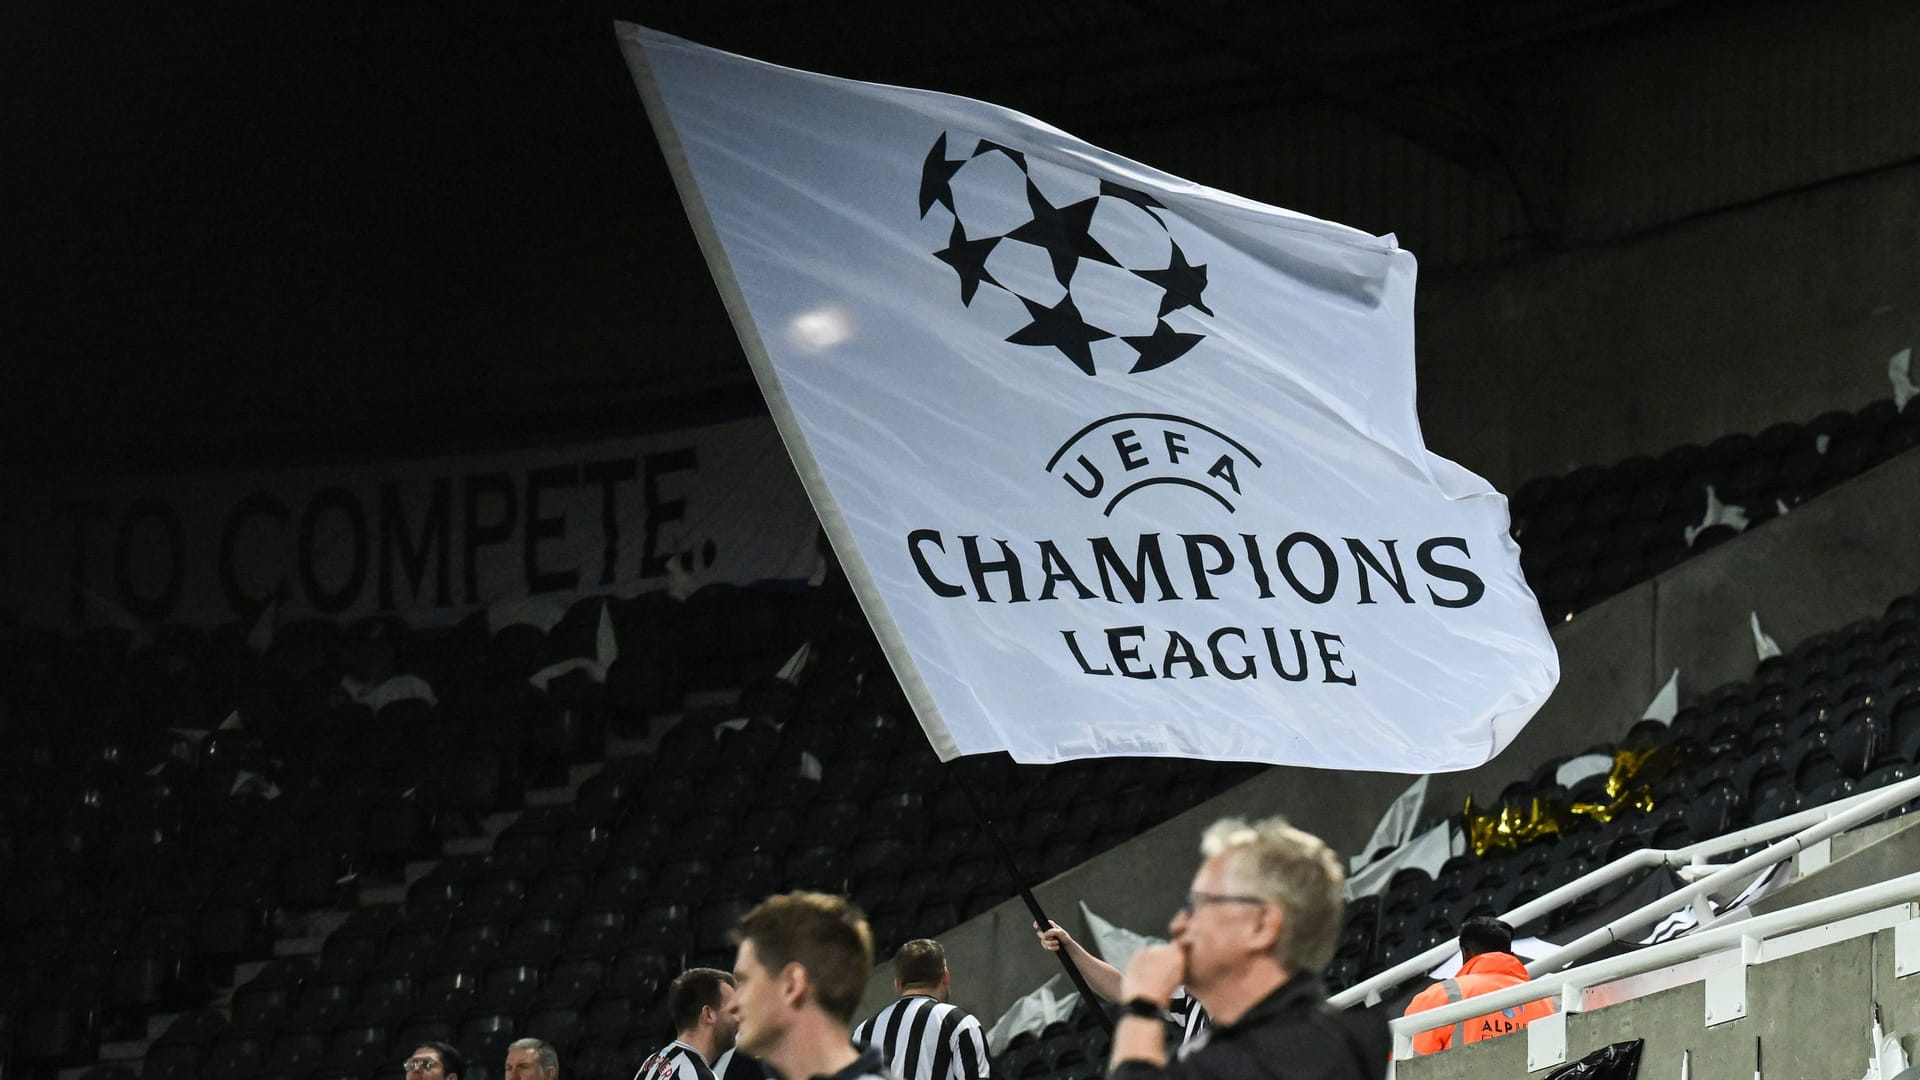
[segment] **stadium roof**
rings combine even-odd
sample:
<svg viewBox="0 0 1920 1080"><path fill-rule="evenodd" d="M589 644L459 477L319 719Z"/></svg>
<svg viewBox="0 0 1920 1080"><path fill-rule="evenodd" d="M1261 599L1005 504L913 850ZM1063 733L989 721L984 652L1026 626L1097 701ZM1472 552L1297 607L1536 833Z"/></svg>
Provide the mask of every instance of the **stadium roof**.
<svg viewBox="0 0 1920 1080"><path fill-rule="evenodd" d="M963 4L772 4L719 0L573 4L208 4L186 15L172 5L17 5L3 17L0 108L9 155L0 241L11 265L0 338L10 373L0 425L10 463L163 463L419 447L635 422L669 401L751 402L746 372L688 233L607 24L621 17L772 61L859 78L949 90L1016 107L1122 151L1140 128L1300 101L1325 103L1471 168L1496 163L1501 106L1521 56L1533 71L1545 56L1713 8L1674 0L1223 2L1219 0L978 0Z"/></svg>

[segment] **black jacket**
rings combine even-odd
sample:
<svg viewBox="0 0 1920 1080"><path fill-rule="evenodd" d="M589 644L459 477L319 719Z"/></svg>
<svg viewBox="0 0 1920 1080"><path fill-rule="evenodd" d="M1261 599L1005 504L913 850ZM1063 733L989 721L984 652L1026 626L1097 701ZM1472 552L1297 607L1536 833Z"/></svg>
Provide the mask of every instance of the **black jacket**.
<svg viewBox="0 0 1920 1080"><path fill-rule="evenodd" d="M1181 1060L1157 1067L1138 1061L1124 1062L1110 1073L1111 1080L1256 1080L1378 1080L1385 1075L1391 1055L1391 1040L1385 1019L1376 1012L1364 1010L1336 1011L1325 1005L1325 991L1316 977L1295 976L1232 1024L1215 1026L1208 1044Z"/></svg>

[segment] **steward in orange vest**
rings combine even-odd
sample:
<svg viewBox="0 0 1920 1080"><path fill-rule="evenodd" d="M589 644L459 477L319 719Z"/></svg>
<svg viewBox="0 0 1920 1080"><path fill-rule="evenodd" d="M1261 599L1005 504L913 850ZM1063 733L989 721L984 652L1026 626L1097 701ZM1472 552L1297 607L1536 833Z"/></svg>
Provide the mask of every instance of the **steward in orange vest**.
<svg viewBox="0 0 1920 1080"><path fill-rule="evenodd" d="M1464 922L1460 936L1462 954L1466 959L1456 975L1424 990L1409 1003L1404 1015L1409 1016L1442 1006L1530 981L1523 962L1511 953L1511 929L1504 923L1489 917L1475 917ZM1415 1053L1426 1054L1520 1030L1533 1020L1556 1011L1552 999L1542 999L1416 1034L1412 1040Z"/></svg>

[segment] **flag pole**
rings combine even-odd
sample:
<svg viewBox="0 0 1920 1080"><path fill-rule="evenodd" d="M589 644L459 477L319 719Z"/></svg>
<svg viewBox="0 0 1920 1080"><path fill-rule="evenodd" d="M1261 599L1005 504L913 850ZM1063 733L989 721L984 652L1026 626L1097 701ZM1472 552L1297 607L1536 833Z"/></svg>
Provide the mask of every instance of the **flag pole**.
<svg viewBox="0 0 1920 1080"><path fill-rule="evenodd" d="M952 777L972 808L981 829L1006 873L1037 924L1043 928L1051 923L1008 851L1002 843L989 816L970 785L956 776ZM1066 949L1062 948L1053 952L1102 1027L1110 1034L1115 1030L1112 1019L1098 1003L1100 999L1093 992Z"/></svg>

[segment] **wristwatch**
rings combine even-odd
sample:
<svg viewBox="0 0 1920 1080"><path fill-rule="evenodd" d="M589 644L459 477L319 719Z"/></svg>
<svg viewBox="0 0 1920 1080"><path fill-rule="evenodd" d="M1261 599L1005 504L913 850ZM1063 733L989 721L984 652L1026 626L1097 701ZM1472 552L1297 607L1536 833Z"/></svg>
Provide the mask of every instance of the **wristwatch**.
<svg viewBox="0 0 1920 1080"><path fill-rule="evenodd" d="M1147 1019L1160 1020L1164 1019L1164 1007L1144 997L1134 997L1123 1004L1123 1011L1124 1015Z"/></svg>

